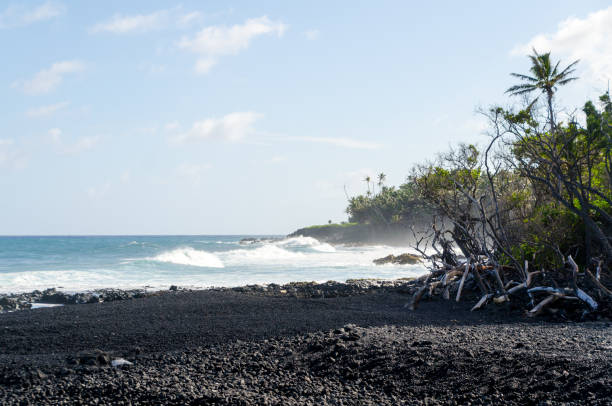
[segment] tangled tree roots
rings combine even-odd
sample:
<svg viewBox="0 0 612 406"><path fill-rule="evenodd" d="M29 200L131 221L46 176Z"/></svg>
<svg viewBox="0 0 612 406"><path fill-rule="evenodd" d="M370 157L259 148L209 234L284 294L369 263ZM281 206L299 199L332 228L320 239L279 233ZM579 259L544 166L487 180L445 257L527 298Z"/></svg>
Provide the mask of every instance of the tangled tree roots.
<svg viewBox="0 0 612 406"><path fill-rule="evenodd" d="M493 266L486 257L476 260L469 258L455 267L448 266L442 269L433 269L431 273L420 280L421 285L416 290L408 307L412 310L416 309L421 299L440 295L448 301L453 297L457 302L468 296L477 300L471 310L481 309L491 303L498 304L511 304L525 310L526 315L532 317L545 312L556 315L563 319L583 319L588 316L612 318L612 290L606 287L611 285L612 278L608 272L604 272L601 261L593 272L586 268L583 273L570 255L568 256L566 268L552 272L542 270L530 272L527 260L523 269L518 269L508 266Z"/></svg>

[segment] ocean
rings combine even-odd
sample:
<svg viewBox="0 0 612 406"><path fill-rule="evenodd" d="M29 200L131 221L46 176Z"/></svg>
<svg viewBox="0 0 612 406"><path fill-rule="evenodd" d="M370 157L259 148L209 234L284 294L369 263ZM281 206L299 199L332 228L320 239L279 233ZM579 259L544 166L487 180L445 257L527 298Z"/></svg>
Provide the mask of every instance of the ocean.
<svg viewBox="0 0 612 406"><path fill-rule="evenodd" d="M355 278L377 278L388 279L419 276L425 272L423 265L373 265L372 260L388 255L406 252L405 248L381 246L332 246L310 237L284 238L280 236L259 236L249 235L221 236L207 235L203 236L38 236L0 237L0 293L21 292L54 288L68 292L77 292L105 288L135 289L142 288L153 290L167 289L172 285L196 289L237 286L251 284L285 283L296 281L344 281ZM245 238L259 239L252 243L240 242Z"/></svg>

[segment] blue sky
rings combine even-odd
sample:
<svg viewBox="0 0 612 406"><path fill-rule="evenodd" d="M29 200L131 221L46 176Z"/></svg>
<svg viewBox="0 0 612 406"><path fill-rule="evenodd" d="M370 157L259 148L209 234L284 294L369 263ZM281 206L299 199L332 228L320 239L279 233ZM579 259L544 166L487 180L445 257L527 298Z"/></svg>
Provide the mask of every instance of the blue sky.
<svg viewBox="0 0 612 406"><path fill-rule="evenodd" d="M0 47L4 53L0 81L0 234L203 234L288 233L301 226L346 219L344 185L351 196L365 191L364 175L387 174L389 184L401 184L411 166L461 141L486 143L483 121L473 112L478 106L512 103L503 93L513 82L508 72L526 72L531 45L567 62L580 58L578 73L582 79L561 92L558 103L577 106L603 92L612 73L612 8L609 1L427 2L292 1L224 2L113 1L95 2L1 1L0 6Z"/></svg>

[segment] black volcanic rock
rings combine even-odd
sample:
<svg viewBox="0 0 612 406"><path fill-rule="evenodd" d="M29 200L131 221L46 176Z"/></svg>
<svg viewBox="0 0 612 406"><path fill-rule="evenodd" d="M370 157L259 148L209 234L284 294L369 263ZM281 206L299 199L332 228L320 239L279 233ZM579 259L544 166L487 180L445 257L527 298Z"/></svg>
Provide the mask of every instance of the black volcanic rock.
<svg viewBox="0 0 612 406"><path fill-rule="evenodd" d="M373 263L377 265L390 264L398 264L402 265L409 264L415 264L420 262L421 258L417 256L408 253L404 253L396 256L391 254L385 257L373 260Z"/></svg>
<svg viewBox="0 0 612 406"><path fill-rule="evenodd" d="M407 225L401 224L394 224L387 226L375 226L364 224L326 224L326 225L301 228L288 235L287 237L311 237L323 242L331 244L356 245L378 245L380 244L405 247L410 245L413 241L411 236L410 229Z"/></svg>

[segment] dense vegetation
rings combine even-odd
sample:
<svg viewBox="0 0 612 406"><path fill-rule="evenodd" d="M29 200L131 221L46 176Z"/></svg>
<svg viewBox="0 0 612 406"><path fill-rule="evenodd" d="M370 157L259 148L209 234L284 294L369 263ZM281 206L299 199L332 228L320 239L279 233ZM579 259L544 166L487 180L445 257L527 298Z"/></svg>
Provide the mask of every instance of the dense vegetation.
<svg viewBox="0 0 612 406"><path fill-rule="evenodd" d="M379 181L379 192L373 192L369 190L366 194L356 196L349 198L349 203L346 211L349 215L349 221L362 224L369 224L375 226L388 226L392 224L403 224L408 226L413 224L425 216L429 216L432 213L428 206L418 195L417 190L412 182L407 182L397 187L385 185ZM367 183L368 178L364 179Z"/></svg>
<svg viewBox="0 0 612 406"><path fill-rule="evenodd" d="M602 95L598 102L587 101L578 114L566 114L561 121L561 110L555 109L554 100L557 88L577 79L571 76L576 61L563 70L551 61L550 53L530 55L532 63L531 75L512 74L523 82L507 90L509 94L523 96L521 106L513 108L494 107L480 112L489 120L490 142L483 147L461 144L431 161L415 165L404 183L397 188L383 185L384 174L379 176L378 191L370 191L368 179L368 193L350 198L347 210L351 222L384 225L395 223L413 224L416 217L427 216L439 242L451 243L465 256L484 255L502 264L520 264L526 260L535 261L538 266L561 266L569 253L583 264L589 264L596 259L604 259L609 265L612 258L612 164L610 152L612 145L612 105L609 94Z"/></svg>
<svg viewBox="0 0 612 406"><path fill-rule="evenodd" d="M582 303L584 313L609 308L612 291L604 286L612 281L608 273L612 262L612 104L608 90L597 102L588 101L573 113L556 107L555 98L558 88L578 79L572 76L577 61L562 69L550 59L550 53L538 54L534 49L529 75L512 73L521 82L505 91L511 95L520 97L521 102L510 108L495 106L480 111L489 121L489 142L483 146L460 144L430 161L414 165L405 183L396 188L379 184L378 194L370 190L368 177L368 194L350 198L347 210L351 221L370 224L403 223L410 227L415 239L415 247L431 265L432 272L413 300L414 306L423 294L433 295L438 292L448 299L452 290L458 301L465 286L480 291L482 296L475 308L481 307L491 299L497 303L509 303L511 294L527 293L530 314L536 314L560 298L562 303ZM414 227L414 216L429 218L426 227Z"/></svg>

